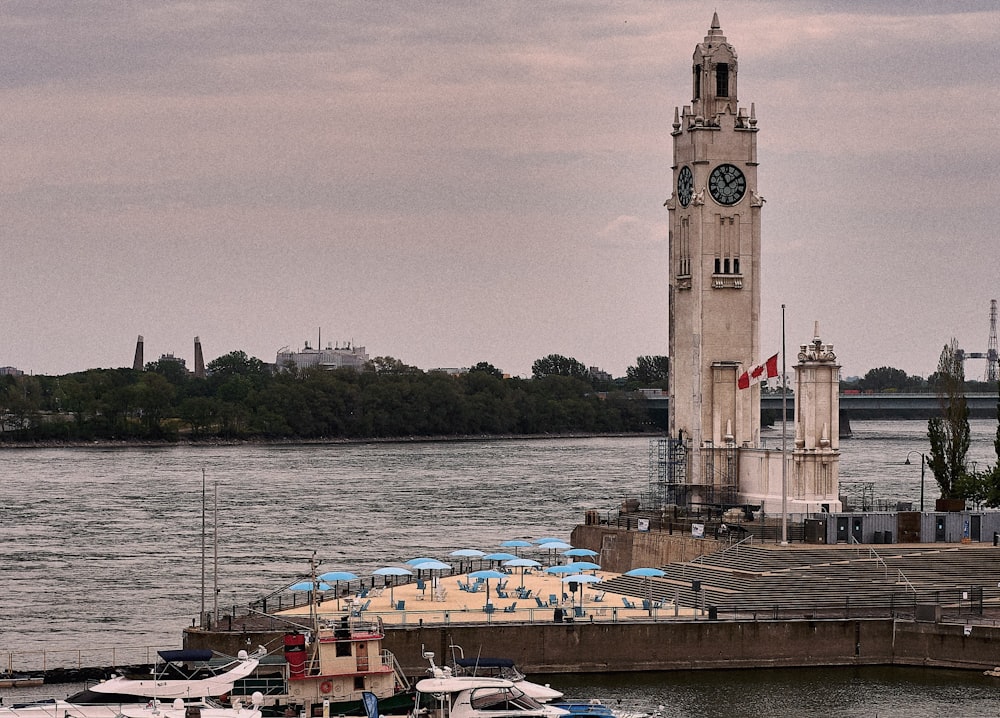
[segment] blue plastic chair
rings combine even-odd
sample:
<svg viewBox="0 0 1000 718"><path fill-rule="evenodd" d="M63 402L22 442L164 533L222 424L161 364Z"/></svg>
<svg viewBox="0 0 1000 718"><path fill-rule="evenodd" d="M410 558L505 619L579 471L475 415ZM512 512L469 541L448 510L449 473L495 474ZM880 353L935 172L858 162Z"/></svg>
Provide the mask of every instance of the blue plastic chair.
<svg viewBox="0 0 1000 718"><path fill-rule="evenodd" d="M625 608L633 609L637 608L636 604L630 602L627 598L623 596L622 599L623 604Z"/></svg>
<svg viewBox="0 0 1000 718"><path fill-rule="evenodd" d="M517 602L513 602L510 606L504 608L503 611L505 613L514 613L516 609Z"/></svg>
<svg viewBox="0 0 1000 718"><path fill-rule="evenodd" d="M535 600L539 608L547 608L548 606L540 597L536 596L535 595Z"/></svg>
<svg viewBox="0 0 1000 718"><path fill-rule="evenodd" d="M402 611L405 610L405 600L400 600L396 602L396 610Z"/></svg>

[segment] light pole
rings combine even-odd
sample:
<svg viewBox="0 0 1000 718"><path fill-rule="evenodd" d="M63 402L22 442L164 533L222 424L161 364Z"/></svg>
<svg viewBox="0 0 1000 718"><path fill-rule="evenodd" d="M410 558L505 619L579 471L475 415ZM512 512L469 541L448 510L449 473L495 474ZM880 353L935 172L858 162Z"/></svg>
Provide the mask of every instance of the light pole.
<svg viewBox="0 0 1000 718"><path fill-rule="evenodd" d="M909 459L910 455L915 453L920 455L921 459L921 474L920 497L920 508L921 514L924 510L924 481L925 475L926 455L915 450L911 450L907 455L903 465L910 465L911 463Z"/></svg>

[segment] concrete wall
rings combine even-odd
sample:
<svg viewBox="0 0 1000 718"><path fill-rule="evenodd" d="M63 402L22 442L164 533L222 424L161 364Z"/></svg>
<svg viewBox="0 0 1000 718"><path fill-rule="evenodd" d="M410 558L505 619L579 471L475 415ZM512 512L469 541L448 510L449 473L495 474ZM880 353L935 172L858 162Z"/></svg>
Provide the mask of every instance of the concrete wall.
<svg viewBox="0 0 1000 718"><path fill-rule="evenodd" d="M623 573L635 567L655 567L674 562L684 562L693 560L699 556L721 550L728 545L711 539L697 539L681 532L680 528L672 535L659 531L651 533L600 525L577 525L571 535L571 545L597 551L601 554L597 561L606 572Z"/></svg>
<svg viewBox="0 0 1000 718"><path fill-rule="evenodd" d="M433 651L439 663L450 659L449 645L460 645L466 656L475 655L512 658L529 674L806 666L829 665L907 665L949 667L983 670L1000 664L996 651L1000 628L977 625L968 629L964 625L884 619L859 619L766 621L698 621L593 623L585 622L540 624L445 625L388 629L383 647L392 652L408 676L421 676L428 664L422 657L423 651ZM185 632L184 648L210 648L233 655L239 650L264 645L280 651L282 633L207 633L195 628Z"/></svg>
<svg viewBox="0 0 1000 718"><path fill-rule="evenodd" d="M476 655L511 658L529 674L588 672L617 672L719 668L869 664L892 663L892 621L886 620L800 621L634 623L584 623L529 625L497 625L488 630L473 626L428 627L389 631L384 646L392 651L408 675L419 675L428 664L420 658L423 650L433 651L438 657L449 656L448 645L459 644L467 656Z"/></svg>

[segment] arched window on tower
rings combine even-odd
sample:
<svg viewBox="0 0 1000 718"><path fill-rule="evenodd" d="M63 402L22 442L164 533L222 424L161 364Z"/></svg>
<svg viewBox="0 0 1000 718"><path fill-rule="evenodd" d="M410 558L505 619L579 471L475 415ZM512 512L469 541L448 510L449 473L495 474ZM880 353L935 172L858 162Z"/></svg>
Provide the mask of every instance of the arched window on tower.
<svg viewBox="0 0 1000 718"><path fill-rule="evenodd" d="M716 97L729 97L729 63L717 63L715 67L716 71Z"/></svg>
<svg viewBox="0 0 1000 718"><path fill-rule="evenodd" d="M693 99L696 100L700 99L701 91L701 75L702 65L694 65L693 74L694 94Z"/></svg>

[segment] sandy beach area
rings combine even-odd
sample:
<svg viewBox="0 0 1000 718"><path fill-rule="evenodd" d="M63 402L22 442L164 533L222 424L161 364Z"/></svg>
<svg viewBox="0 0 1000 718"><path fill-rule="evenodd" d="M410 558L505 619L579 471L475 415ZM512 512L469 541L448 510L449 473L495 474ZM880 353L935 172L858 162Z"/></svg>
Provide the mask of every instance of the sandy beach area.
<svg viewBox="0 0 1000 718"><path fill-rule="evenodd" d="M337 600L329 590L315 608L319 621L334 621L364 605L363 615L370 619L378 617L387 625L495 622L502 621L527 622L554 621L557 608L561 610L565 619L587 622L650 618L651 612L642 607L643 595L624 596L634 608L627 607L619 593L604 593L600 582L578 584L575 594L560 576L535 569L523 576L517 567L503 579L487 579L476 592L461 590L460 584L476 584L467 574L453 574L435 578L423 577L423 588L419 588L415 577L407 577L411 581L391 587L393 577L385 577L389 585L381 589L381 577L375 577L376 588L363 597L353 594ZM674 604L667 603L651 611L659 619L691 614L691 609L675 610ZM296 607L279 611L282 616L310 616L310 606L305 603ZM600 571L586 571L604 582L619 575ZM521 598L516 590L521 586L531 594Z"/></svg>

